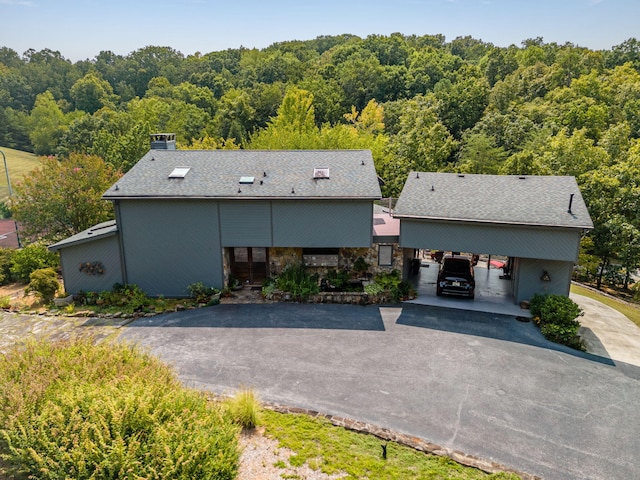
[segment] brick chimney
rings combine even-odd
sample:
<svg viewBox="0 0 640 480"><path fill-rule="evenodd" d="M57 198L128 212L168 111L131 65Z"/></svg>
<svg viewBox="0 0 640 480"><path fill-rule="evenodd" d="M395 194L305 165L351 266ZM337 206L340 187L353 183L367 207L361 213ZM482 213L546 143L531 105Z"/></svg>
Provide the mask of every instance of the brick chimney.
<svg viewBox="0 0 640 480"><path fill-rule="evenodd" d="M150 135L150 148L153 150L176 150L176 142L174 133L156 133Z"/></svg>

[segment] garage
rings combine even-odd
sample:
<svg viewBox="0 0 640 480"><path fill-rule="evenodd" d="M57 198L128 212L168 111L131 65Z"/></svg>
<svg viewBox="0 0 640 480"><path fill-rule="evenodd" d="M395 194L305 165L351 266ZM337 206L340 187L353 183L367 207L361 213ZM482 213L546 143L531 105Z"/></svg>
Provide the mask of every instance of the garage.
<svg viewBox="0 0 640 480"><path fill-rule="evenodd" d="M412 172L408 177L395 208L394 216L400 220L400 245L407 251L419 252L429 250L481 255L475 271L478 295L473 299L451 297L451 301L473 309L475 304L486 302L516 307L537 293L569 294L572 271L578 257L580 239L593 225L574 176L514 176L419 172ZM435 281L438 264L424 259L417 278L407 278L418 286L419 298L435 297ZM509 267L508 274L490 265L491 258L508 259Z"/></svg>

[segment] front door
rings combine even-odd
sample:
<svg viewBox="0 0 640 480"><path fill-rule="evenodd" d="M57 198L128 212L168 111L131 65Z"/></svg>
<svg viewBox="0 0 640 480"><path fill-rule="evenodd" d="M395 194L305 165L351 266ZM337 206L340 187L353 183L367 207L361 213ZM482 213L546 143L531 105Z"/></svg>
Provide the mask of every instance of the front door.
<svg viewBox="0 0 640 480"><path fill-rule="evenodd" d="M242 284L260 284L267 276L268 254L267 248L261 247L233 247L231 250L231 274Z"/></svg>

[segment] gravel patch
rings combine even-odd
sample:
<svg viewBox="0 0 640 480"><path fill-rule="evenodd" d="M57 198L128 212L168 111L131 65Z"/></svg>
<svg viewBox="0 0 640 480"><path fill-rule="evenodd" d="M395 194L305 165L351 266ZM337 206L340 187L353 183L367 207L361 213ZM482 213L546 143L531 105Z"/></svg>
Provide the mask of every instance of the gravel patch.
<svg viewBox="0 0 640 480"><path fill-rule="evenodd" d="M303 480L335 480L346 477L346 473L328 475L320 471L310 468L308 464L297 467L290 464L289 459L294 452L288 449L279 447L279 442L264 435L262 429L257 429L251 432L243 432L240 437L239 444L242 450L239 473L236 480L281 480L285 478L293 478Z"/></svg>

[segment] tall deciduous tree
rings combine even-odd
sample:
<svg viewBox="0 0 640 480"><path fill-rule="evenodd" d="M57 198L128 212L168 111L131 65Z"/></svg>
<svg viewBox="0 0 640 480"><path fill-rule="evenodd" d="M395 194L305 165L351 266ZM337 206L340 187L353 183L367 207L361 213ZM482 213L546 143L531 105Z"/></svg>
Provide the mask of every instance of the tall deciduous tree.
<svg viewBox="0 0 640 480"><path fill-rule="evenodd" d="M30 128L30 138L34 147L35 153L39 155L46 155L55 153L57 142L64 132L65 122L65 116L61 109L50 92L46 91L38 96L34 107L30 114L28 124Z"/></svg>
<svg viewBox="0 0 640 480"><path fill-rule="evenodd" d="M118 98L113 92L113 88L109 83L94 72L90 72L72 86L70 93L77 109L91 114L103 107L108 106L112 106L117 102Z"/></svg>
<svg viewBox="0 0 640 480"><path fill-rule="evenodd" d="M255 149L307 149L318 148L319 138L319 130L316 126L313 103L313 95L303 89L292 88L286 94L278 110L277 116L268 123L267 127L251 137L250 148Z"/></svg>
<svg viewBox="0 0 640 480"><path fill-rule="evenodd" d="M49 241L55 241L80 232L96 224L113 218L113 209L110 202L102 200L101 195L120 177L120 173L116 171L99 157L72 154L69 158L61 161L52 157L42 158L40 167L24 177L20 183L16 184L12 207L15 219L21 224L25 235L33 240L41 239Z"/></svg>

